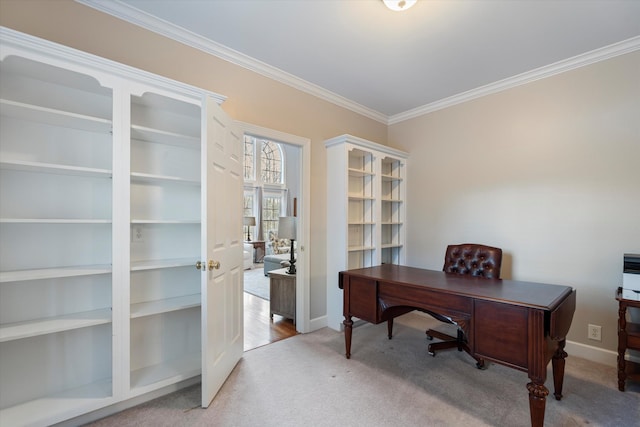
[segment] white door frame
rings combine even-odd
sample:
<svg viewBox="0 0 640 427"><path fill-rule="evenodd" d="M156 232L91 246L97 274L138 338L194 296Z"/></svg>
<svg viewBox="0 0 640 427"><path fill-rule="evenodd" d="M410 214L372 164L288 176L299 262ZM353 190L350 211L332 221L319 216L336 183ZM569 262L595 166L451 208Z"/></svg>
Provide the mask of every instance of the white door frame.
<svg viewBox="0 0 640 427"><path fill-rule="evenodd" d="M236 121L237 126L243 134L300 147L298 159L300 166L299 187L301 192L301 196L298 202L298 212L297 233L298 239L297 246L298 250L296 266L296 331L303 333L310 332L310 290L309 257L308 253L310 233L310 157L311 143L310 139L243 122Z"/></svg>

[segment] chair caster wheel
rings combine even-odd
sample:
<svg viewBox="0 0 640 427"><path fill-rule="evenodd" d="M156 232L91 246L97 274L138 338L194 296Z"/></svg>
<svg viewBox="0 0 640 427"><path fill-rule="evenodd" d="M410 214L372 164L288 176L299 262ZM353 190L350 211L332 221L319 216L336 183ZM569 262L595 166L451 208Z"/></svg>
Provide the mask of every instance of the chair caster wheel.
<svg viewBox="0 0 640 427"><path fill-rule="evenodd" d="M427 334L427 336L426 336L428 340L431 340L429 341L433 340L433 337L432 336Z"/></svg>

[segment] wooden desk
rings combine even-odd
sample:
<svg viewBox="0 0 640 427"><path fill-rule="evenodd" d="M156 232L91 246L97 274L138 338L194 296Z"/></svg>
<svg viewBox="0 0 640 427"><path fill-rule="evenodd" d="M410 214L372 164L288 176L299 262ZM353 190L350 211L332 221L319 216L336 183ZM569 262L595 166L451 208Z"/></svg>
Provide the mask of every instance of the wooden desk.
<svg viewBox="0 0 640 427"><path fill-rule="evenodd" d="M625 360L626 349L630 349L640 351L640 324L636 323L627 322L626 317L627 309L631 307L640 309L640 300L635 300L627 299L622 297L622 288L618 288L616 294L616 299L619 303L618 336L618 356L617 360L618 370L618 387L620 391L624 391L626 379L640 381L640 364L630 361Z"/></svg>
<svg viewBox="0 0 640 427"><path fill-rule="evenodd" d="M259 263L263 262L263 257L264 259L266 249L265 246L265 241L245 241L244 243L250 244L253 246L254 250L254 263Z"/></svg>
<svg viewBox="0 0 640 427"><path fill-rule="evenodd" d="M506 280L477 278L390 264L339 272L339 287L344 290L344 317L346 357L351 358L352 316L377 324L389 320L389 336L391 332L393 318L416 309L435 315L449 316L461 326L467 338L472 355L527 372L531 382L526 385L529 395L531 426L543 426L546 398L549 392L545 385L548 363L552 359L554 384L554 395L557 400L561 400L566 353L564 347L575 309L576 293L571 287Z"/></svg>
<svg viewBox="0 0 640 427"><path fill-rule="evenodd" d="M283 269L271 270L268 274L270 281L270 315L272 319L274 314L278 314L286 318L292 319L295 325L296 319L296 275L285 273L289 268L281 268Z"/></svg>

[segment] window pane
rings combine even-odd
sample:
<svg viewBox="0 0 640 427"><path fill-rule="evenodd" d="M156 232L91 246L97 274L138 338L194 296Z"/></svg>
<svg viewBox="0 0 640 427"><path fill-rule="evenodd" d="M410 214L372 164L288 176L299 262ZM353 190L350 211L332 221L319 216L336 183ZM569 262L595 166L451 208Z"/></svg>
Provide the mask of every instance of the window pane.
<svg viewBox="0 0 640 427"><path fill-rule="evenodd" d="M253 194L245 192L244 197L244 216L254 216L253 213Z"/></svg>
<svg viewBox="0 0 640 427"><path fill-rule="evenodd" d="M245 135L244 142L244 179L251 181L255 180L254 146L254 138Z"/></svg>
<svg viewBox="0 0 640 427"><path fill-rule="evenodd" d="M282 160L279 145L270 141L262 141L261 160L261 174L263 183L278 184L282 183Z"/></svg>
<svg viewBox="0 0 640 427"><path fill-rule="evenodd" d="M280 215L281 201L279 196L265 196L263 199L263 213L262 222L264 234L267 240L277 236L278 223Z"/></svg>

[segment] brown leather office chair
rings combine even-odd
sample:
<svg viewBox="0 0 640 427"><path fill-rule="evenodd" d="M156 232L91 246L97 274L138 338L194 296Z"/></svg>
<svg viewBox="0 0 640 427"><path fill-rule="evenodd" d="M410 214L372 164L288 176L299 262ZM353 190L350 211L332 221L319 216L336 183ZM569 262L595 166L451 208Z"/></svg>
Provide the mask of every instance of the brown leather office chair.
<svg viewBox="0 0 640 427"><path fill-rule="evenodd" d="M502 249L485 245L465 243L467 244L449 245L446 251L443 269L445 273L468 275L485 278L499 278L502 258ZM462 329L462 323L467 319L460 319L454 320L444 316L437 316L438 320L448 323L457 325L457 336L452 336L436 330L430 329L426 331L428 339L438 338L443 341L429 344L428 349L429 354L435 357L436 351L454 348L471 353ZM476 358L477 362L476 366L481 369L484 367L484 359Z"/></svg>

